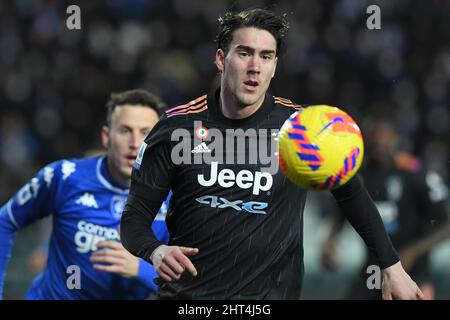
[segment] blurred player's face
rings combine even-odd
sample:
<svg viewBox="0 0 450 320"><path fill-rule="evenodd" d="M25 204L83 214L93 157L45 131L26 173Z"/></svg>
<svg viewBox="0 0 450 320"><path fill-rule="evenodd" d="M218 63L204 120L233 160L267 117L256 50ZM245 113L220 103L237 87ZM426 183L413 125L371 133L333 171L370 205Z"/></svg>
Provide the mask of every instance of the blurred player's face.
<svg viewBox="0 0 450 320"><path fill-rule="evenodd" d="M116 107L112 115L110 127L104 126L102 129L102 137L103 145L107 148L108 162L108 170L113 179L122 185L129 185L131 177L131 173L139 148L146 136L157 122L159 118L156 112L149 107L124 105Z"/></svg>
<svg viewBox="0 0 450 320"><path fill-rule="evenodd" d="M369 134L368 145L368 153L370 153L373 159L381 163L385 164L389 163L396 150L395 151L398 141L398 135L393 127L389 124L384 122L380 122L374 126Z"/></svg>
<svg viewBox="0 0 450 320"><path fill-rule="evenodd" d="M223 94L233 97L238 106L243 107L262 104L266 92L275 73L277 63L276 50L276 40L270 32L261 29L244 27L236 30L234 33L226 55L222 49L218 49L216 53L216 64L218 68L222 73L221 85Z"/></svg>

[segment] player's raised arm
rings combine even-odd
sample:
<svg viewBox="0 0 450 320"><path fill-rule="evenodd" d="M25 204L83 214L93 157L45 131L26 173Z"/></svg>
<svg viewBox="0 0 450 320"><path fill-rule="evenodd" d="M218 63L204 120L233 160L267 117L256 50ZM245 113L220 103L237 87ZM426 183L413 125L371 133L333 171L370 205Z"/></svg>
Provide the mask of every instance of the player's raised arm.
<svg viewBox="0 0 450 320"><path fill-rule="evenodd" d="M7 267L11 255L11 251L15 238L15 232L39 219L49 215L53 212L57 191L60 186L59 178L62 173L62 168L59 162L55 162L45 167L33 178L26 184L5 204L0 209L0 298L2 297L4 280ZM65 163L64 167L68 168L68 162ZM66 176L70 172L66 169Z"/></svg>

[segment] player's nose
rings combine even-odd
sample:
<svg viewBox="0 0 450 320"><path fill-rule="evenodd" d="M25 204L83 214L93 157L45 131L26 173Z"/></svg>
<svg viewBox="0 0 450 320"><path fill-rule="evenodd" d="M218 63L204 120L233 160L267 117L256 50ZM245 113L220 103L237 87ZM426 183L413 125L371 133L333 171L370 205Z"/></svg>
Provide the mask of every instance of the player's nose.
<svg viewBox="0 0 450 320"><path fill-rule="evenodd" d="M129 146L130 148L135 149L139 148L142 142L142 136L137 132L133 132L133 133L130 137Z"/></svg>
<svg viewBox="0 0 450 320"><path fill-rule="evenodd" d="M260 58L256 55L255 55L249 60L248 65L248 72L251 73L260 73L261 63Z"/></svg>

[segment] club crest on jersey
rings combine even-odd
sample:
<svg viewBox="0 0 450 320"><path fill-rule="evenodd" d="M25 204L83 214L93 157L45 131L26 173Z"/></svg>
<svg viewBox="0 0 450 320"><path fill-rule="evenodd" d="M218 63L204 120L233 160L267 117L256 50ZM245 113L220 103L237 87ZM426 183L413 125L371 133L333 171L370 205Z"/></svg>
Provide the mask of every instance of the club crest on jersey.
<svg viewBox="0 0 450 320"><path fill-rule="evenodd" d="M201 140L206 139L208 136L208 130L205 126L201 126L197 128L196 127L195 133L197 138Z"/></svg>
<svg viewBox="0 0 450 320"><path fill-rule="evenodd" d="M148 145L144 142L143 142L140 148L134 164L134 168L137 170L139 170L141 166L143 157L147 146Z"/></svg>
<svg viewBox="0 0 450 320"><path fill-rule="evenodd" d="M113 196L111 200L111 209L110 207L111 212L115 218L120 218L124 209L127 198L126 197L118 196Z"/></svg>

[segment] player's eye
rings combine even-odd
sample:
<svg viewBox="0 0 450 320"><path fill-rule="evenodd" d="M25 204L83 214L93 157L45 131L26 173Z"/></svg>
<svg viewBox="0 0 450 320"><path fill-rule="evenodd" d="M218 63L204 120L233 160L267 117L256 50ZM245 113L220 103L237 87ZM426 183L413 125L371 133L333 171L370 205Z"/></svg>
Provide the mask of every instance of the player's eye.
<svg viewBox="0 0 450 320"><path fill-rule="evenodd" d="M265 60L269 60L273 58L274 56L273 54L269 53L265 53L263 54L262 55L262 59Z"/></svg>
<svg viewBox="0 0 450 320"><path fill-rule="evenodd" d="M122 134L126 134L130 132L129 128L124 127L120 127L119 129L119 133Z"/></svg>

